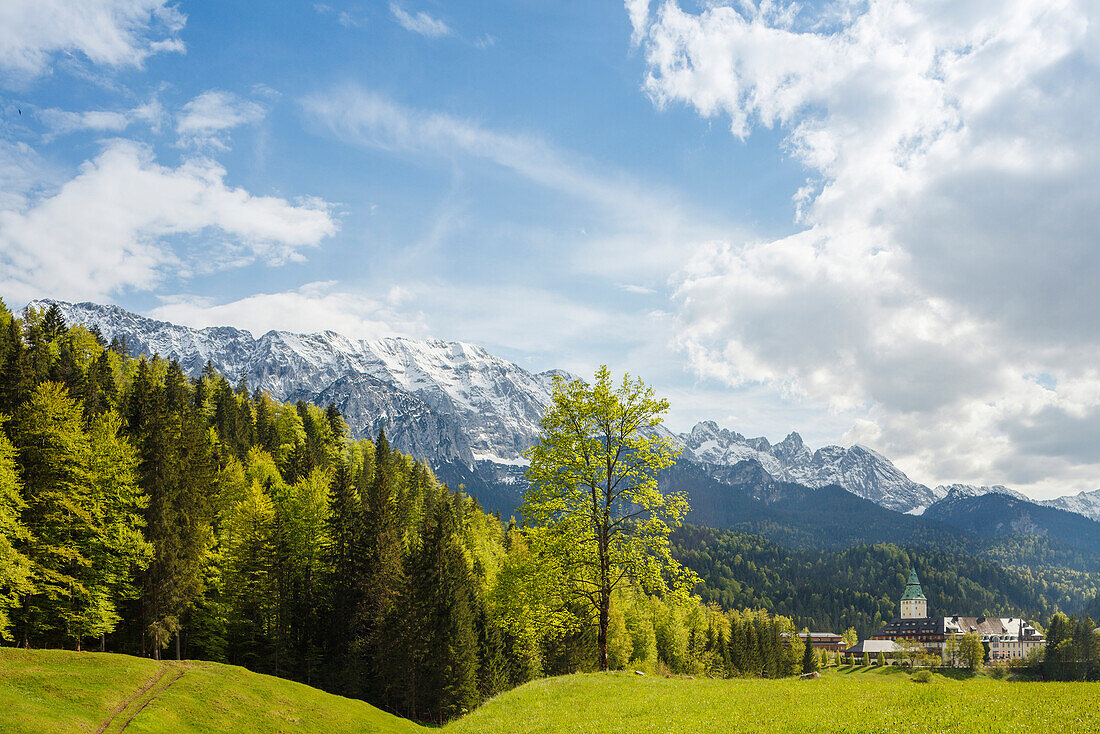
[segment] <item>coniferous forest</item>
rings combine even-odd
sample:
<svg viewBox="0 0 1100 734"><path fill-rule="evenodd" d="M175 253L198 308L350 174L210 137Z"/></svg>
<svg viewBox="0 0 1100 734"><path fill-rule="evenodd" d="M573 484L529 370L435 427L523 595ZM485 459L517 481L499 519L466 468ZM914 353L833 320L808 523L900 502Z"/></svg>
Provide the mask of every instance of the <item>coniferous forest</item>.
<svg viewBox="0 0 1100 734"><path fill-rule="evenodd" d="M132 358L123 343L106 344L97 330L67 325L56 308L13 314L0 306L0 640L20 646L103 650L137 655L222 661L301 681L423 721L446 721L500 691L535 677L595 668L594 627L581 609L554 603L555 579L547 576L527 529L482 511L474 499L440 484L427 466L391 449L383 433L374 440L353 440L338 410L280 403L207 367L198 378L188 377L179 364L153 357ZM726 611L699 601L675 602L627 589L614 597L607 644L612 667L720 675L782 676L801 671L802 648L789 619L758 611Z"/></svg>

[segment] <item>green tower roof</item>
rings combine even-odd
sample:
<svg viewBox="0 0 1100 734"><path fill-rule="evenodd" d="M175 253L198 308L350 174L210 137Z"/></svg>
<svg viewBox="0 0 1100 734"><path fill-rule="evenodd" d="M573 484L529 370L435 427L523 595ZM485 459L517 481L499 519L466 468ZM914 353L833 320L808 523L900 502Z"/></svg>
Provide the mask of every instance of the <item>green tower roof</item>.
<svg viewBox="0 0 1100 734"><path fill-rule="evenodd" d="M925 600L926 598L923 593L917 576L915 570L911 570L905 589L903 593L902 600Z"/></svg>

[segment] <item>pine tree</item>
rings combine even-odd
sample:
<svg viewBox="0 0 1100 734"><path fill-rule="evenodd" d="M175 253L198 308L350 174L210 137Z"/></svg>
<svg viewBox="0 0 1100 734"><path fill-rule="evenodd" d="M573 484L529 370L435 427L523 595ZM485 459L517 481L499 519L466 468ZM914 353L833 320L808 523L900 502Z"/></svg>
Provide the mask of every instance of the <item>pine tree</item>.
<svg viewBox="0 0 1100 734"><path fill-rule="evenodd" d="M437 506L424 535L421 548L414 566L416 609L420 611L418 648L423 654L415 663L421 696L413 705L413 714L425 720L441 723L472 709L477 704L477 639L475 629L473 584L463 549L457 537L458 529L453 501L449 498Z"/></svg>
<svg viewBox="0 0 1100 734"><path fill-rule="evenodd" d="M332 689L345 694L352 692L345 674L352 662L351 643L354 618L360 600L360 585L356 580L361 559L358 554L361 525L361 507L358 493L354 485L350 468L344 461L336 463L329 489L328 546L325 554L328 568L327 593L330 601L328 620L326 627L328 633L326 642L329 658L330 685Z"/></svg>
<svg viewBox="0 0 1100 734"><path fill-rule="evenodd" d="M211 524L211 502L216 489L217 471L211 440L203 418L191 408L170 368L167 374L171 389L152 383L152 368L143 361L139 365L128 407L128 430L139 449L141 460L141 485L150 497L146 512L148 537L156 550L145 575L145 627L157 658L173 634L177 634L177 653L179 645L180 617L202 594L205 556L213 540Z"/></svg>
<svg viewBox="0 0 1100 734"><path fill-rule="evenodd" d="M45 338L50 341L54 341L60 338L67 332L68 328L62 312L56 303L52 303L45 311L42 318L42 332Z"/></svg>
<svg viewBox="0 0 1100 734"><path fill-rule="evenodd" d="M397 525L395 466L384 431L379 433L376 445L374 477L366 485L363 501L361 554L365 562L360 605L357 611L354 634L362 643L367 668L364 672L362 693L370 700L385 701L386 686L384 679L391 657L383 642L382 629L392 617L397 600L405 585L403 535Z"/></svg>
<svg viewBox="0 0 1100 734"><path fill-rule="evenodd" d="M816 672L818 668L818 657L813 647L811 638L808 632L804 632L805 638L804 651L802 663L802 673L804 674Z"/></svg>

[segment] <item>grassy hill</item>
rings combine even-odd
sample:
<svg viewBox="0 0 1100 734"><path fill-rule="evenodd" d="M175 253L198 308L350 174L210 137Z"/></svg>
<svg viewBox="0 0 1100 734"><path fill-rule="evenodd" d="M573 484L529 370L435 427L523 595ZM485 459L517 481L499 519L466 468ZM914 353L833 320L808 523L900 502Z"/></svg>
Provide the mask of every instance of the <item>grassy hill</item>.
<svg viewBox="0 0 1100 734"><path fill-rule="evenodd" d="M363 702L332 695L299 683L249 672L243 668L204 662L160 662L125 655L0 648L0 731L26 733L125 732L129 734L209 732L299 732L397 734L425 731L421 727L382 711Z"/></svg>
<svg viewBox="0 0 1100 734"><path fill-rule="evenodd" d="M1096 705L1097 683L1013 683L982 676L933 674L931 683L916 683L898 668L829 669L821 680L696 680L637 676L626 673L574 675L538 680L496 697L471 714L442 728L446 734L546 733L641 734L676 731L743 732L936 732L965 733L1058 731L1062 734L1100 730L1100 709ZM407 734L430 731L361 702L327 694L307 686L219 664L196 662L156 662L122 655L0 649L0 732L294 732Z"/></svg>

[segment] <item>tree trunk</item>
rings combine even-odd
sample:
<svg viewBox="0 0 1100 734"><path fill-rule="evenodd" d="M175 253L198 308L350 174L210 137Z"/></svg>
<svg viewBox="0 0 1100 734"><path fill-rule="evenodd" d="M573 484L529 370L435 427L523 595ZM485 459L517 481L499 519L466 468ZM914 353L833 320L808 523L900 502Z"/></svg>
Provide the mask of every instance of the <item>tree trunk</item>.
<svg viewBox="0 0 1100 734"><path fill-rule="evenodd" d="M175 656L177 661L181 660L181 644L180 642L181 630L177 628L176 632L175 643Z"/></svg>
<svg viewBox="0 0 1100 734"><path fill-rule="evenodd" d="M604 596L601 590L601 603L598 640L599 663L601 671L609 671L608 643L609 611L608 604L604 602Z"/></svg>
<svg viewBox="0 0 1100 734"><path fill-rule="evenodd" d="M29 631L31 623L30 618L30 595L26 594L22 596L22 647L29 650Z"/></svg>
<svg viewBox="0 0 1100 734"><path fill-rule="evenodd" d="M599 665L601 671L609 671L608 640L608 634L610 615L610 599L611 595L610 582L610 569L609 546L606 528L602 528L600 542L600 596L598 646Z"/></svg>
<svg viewBox="0 0 1100 734"><path fill-rule="evenodd" d="M101 633L100 646L100 652L105 652L105 633Z"/></svg>

